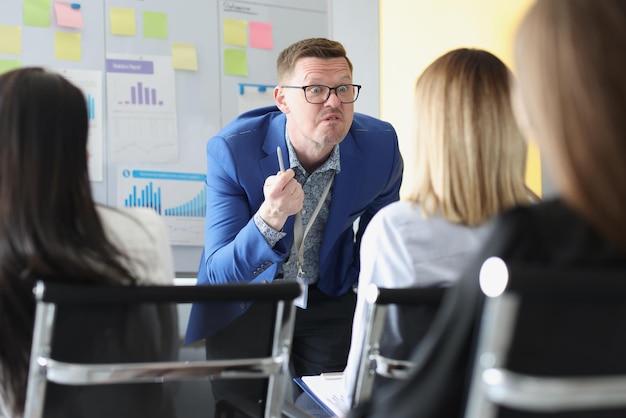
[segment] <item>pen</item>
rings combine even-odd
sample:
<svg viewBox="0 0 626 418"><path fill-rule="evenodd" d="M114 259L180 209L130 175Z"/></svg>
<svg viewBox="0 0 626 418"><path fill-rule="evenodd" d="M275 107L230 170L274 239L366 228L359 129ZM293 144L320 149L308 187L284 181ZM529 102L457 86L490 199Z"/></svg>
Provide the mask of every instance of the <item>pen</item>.
<svg viewBox="0 0 626 418"><path fill-rule="evenodd" d="M284 172L285 170L285 168L281 149L278 145L277 149L277 153L280 171L280 172Z"/></svg>

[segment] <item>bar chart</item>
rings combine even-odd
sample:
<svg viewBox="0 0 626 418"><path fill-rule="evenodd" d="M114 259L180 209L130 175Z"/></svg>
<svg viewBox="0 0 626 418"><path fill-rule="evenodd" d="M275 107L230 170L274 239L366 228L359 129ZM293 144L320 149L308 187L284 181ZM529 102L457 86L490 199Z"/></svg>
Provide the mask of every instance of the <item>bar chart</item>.
<svg viewBox="0 0 626 418"><path fill-rule="evenodd" d="M170 58L166 56L136 56L121 54L107 54L106 66L107 96L107 124L109 161L117 163L172 163L178 161L178 135L175 78Z"/></svg>
<svg viewBox="0 0 626 418"><path fill-rule="evenodd" d="M87 102L88 116L89 120L94 120L95 118L95 101L94 96L90 95L92 94L87 94L86 98Z"/></svg>
<svg viewBox="0 0 626 418"><path fill-rule="evenodd" d="M182 217L199 217L204 218L206 211L206 191L203 189L195 196L189 200L179 205L167 208L163 208L161 187L156 187L153 182L149 182L148 184L142 187L135 185L132 186L132 190L124 200L124 207L142 207L154 209L158 213L163 216Z"/></svg>
<svg viewBox="0 0 626 418"><path fill-rule="evenodd" d="M168 227L171 245L203 245L203 232L206 209L206 203L205 174L197 173L161 171L126 167L120 170L118 178L118 206L129 208L136 207L149 208L161 215Z"/></svg>
<svg viewBox="0 0 626 418"><path fill-rule="evenodd" d="M157 89L152 87L144 86L143 82L136 82L134 85L130 86L129 97L118 101L118 105L132 105L155 106L164 106L164 101L157 98Z"/></svg>

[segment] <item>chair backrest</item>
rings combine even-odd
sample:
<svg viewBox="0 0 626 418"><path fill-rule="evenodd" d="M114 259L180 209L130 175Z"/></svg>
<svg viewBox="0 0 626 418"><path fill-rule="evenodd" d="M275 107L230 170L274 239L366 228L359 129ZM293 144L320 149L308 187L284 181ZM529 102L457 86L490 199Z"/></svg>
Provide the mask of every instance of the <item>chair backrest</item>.
<svg viewBox="0 0 626 418"><path fill-rule="evenodd" d="M269 382L265 410L265 417L279 417L290 378L288 368L295 315L294 299L300 295L301 287L297 282L277 281L270 284L244 284L197 286L140 286L134 287L66 284L38 282L34 290L37 303L25 407L24 418L57 416L47 411L51 402L61 402L57 396L46 397L47 389L69 388L120 387L127 389L142 386L158 390L165 385L153 384L198 379L247 378L267 378ZM249 301L273 303L275 307L272 348L267 357L186 362L178 360L177 352L179 341L175 304L202 302L236 302ZM125 416L175 416L174 412L159 404L161 394L147 394L143 399L135 399L143 412L133 415L131 411ZM80 334L79 327L93 330L94 342L83 349L83 341L72 333ZM103 401L101 396L93 408L102 408L106 402L113 404L120 402L115 396ZM104 345L98 357L87 352L99 343ZM160 414L150 415L145 405L155 404ZM91 322L96 317L105 324ZM95 316L85 312L97 311ZM128 321L137 325L129 326ZM112 339L108 332L115 334Z"/></svg>
<svg viewBox="0 0 626 418"><path fill-rule="evenodd" d="M566 270L543 270L526 266L506 265L497 276L483 277L481 269L481 285L487 295L482 317L465 418L516 417L626 417L626 302L626 270L609 270L605 268ZM490 296L488 285L498 284L502 293ZM486 260L504 266L504 261L497 259Z"/></svg>
<svg viewBox="0 0 626 418"><path fill-rule="evenodd" d="M366 297L366 309L365 316L366 320L364 344L359 361L355 384L352 406L365 402L370 398L373 392L376 376L394 379L406 379L414 368L414 364L406 360L428 329L443 297L446 287L382 288L373 284L368 287ZM402 333L403 340L402 347L386 347L384 340L386 320L390 310L394 308L394 326L398 326Z"/></svg>

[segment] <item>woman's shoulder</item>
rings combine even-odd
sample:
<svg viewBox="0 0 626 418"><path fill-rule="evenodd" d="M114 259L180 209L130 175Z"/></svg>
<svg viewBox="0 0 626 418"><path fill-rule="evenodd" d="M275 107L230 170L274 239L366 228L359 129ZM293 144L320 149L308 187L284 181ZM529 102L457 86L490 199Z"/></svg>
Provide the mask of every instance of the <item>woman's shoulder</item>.
<svg viewBox="0 0 626 418"><path fill-rule="evenodd" d="M149 222L162 221L161 218L155 210L149 208L137 207L114 207L102 205L96 205L96 208L101 218L112 219L117 219L121 220L125 219L143 221Z"/></svg>
<svg viewBox="0 0 626 418"><path fill-rule="evenodd" d="M494 241L499 241L504 257L550 264L565 264L591 262L614 259L621 260L614 247L601 236L592 225L588 222L572 208L559 198L530 205L517 207L502 214L496 221L494 228Z"/></svg>
<svg viewBox="0 0 626 418"><path fill-rule="evenodd" d="M107 230L115 230L125 234L132 234L137 232L137 230L143 230L152 235L166 228L164 221L153 209L137 207L129 208L120 208L98 205L96 207L99 215L104 225Z"/></svg>

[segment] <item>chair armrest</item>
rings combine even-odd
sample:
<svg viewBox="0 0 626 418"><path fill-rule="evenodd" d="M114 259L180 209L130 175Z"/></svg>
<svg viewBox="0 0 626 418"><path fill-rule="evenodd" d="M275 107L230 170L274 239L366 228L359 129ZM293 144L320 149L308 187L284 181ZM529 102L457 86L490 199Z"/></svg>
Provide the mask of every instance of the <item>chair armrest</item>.
<svg viewBox="0 0 626 418"><path fill-rule="evenodd" d="M542 377L523 375L499 368L491 368L484 371L481 377L487 398L497 404L522 410L544 412L571 410L578 410L582 408L595 408L622 407L626 406L626 376L620 375L605 377Z"/></svg>

